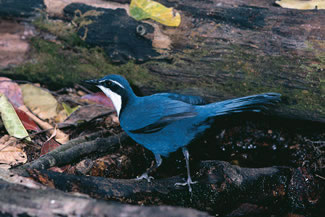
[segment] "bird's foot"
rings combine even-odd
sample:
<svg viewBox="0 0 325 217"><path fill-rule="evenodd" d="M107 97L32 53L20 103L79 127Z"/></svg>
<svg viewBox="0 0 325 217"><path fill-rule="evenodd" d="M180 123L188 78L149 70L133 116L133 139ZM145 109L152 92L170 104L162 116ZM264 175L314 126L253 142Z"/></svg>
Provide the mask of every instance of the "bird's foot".
<svg viewBox="0 0 325 217"><path fill-rule="evenodd" d="M175 186L184 186L188 185L189 189L190 194L192 191L191 184L195 184L198 182L196 181L193 182L190 177L189 177L186 182L182 183L175 183Z"/></svg>
<svg viewBox="0 0 325 217"><path fill-rule="evenodd" d="M150 176L149 177L147 172L143 173L141 176L137 176L136 180L140 180L145 179L149 182L151 182L151 179L154 179L154 177Z"/></svg>

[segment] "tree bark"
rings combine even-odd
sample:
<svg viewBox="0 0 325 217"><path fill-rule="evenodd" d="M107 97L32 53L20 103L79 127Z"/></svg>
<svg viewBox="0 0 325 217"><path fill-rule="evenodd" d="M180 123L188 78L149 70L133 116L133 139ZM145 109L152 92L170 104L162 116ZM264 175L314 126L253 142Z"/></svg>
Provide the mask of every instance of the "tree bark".
<svg viewBox="0 0 325 217"><path fill-rule="evenodd" d="M34 161L25 164L17 168L18 170L23 169L47 169L56 166L62 166L80 161L84 157L94 156L98 158L106 154L106 155L114 152L120 147L121 143L125 142L128 138L126 134L122 133L119 135L113 136L106 138L93 138L96 136L100 136L96 133L93 135L85 136L84 140L79 138L70 141L64 144L50 152L42 156Z"/></svg>
<svg viewBox="0 0 325 217"><path fill-rule="evenodd" d="M120 204L118 203L110 203L100 200L92 199L85 195L71 194L50 188L44 189L34 189L19 185L10 183L0 179L0 216L40 216L44 217L61 216L103 216L119 217L123 216L127 217L136 216L144 217L148 216L161 217L166 216L179 217L183 216L198 217L210 216L206 213L186 208L181 208L164 206L148 207Z"/></svg>
<svg viewBox="0 0 325 217"><path fill-rule="evenodd" d="M305 211L319 201L321 196L317 184L306 171L285 167L253 168L241 168L222 161L205 161L200 164L198 171L194 176L194 180L199 182L192 185L193 192L189 193L187 185L181 187L173 185L177 182L185 181L179 177L172 177L165 179L153 180L150 184L145 180L128 180L86 176L78 176L63 174L45 170L41 171L29 170L30 176L37 181L64 191L84 193L98 199L116 200L136 204L140 203L145 205L160 204L182 206L195 208L201 210L207 210L211 213L224 215L243 204L253 204L261 208L260 215L268 213L275 213L279 214L279 210L284 210L289 209L297 213Z"/></svg>
<svg viewBox="0 0 325 217"><path fill-rule="evenodd" d="M178 28L165 27L151 20L141 21L136 21L128 15L128 5L102 1L83 1L89 5L75 3L68 5L62 0L61 11L48 4L46 10L54 16L72 21L76 24L76 19L81 19L87 22L78 22L76 30L80 37L89 45L103 47L111 61L122 63L128 62L131 67L114 73L123 74L142 94L150 94L162 91L170 91L200 95L204 97L210 102L264 92L280 92L283 96L283 102L275 112L279 116L324 122L325 118L324 81L324 60L325 10L308 10L304 11L280 8L270 0L257 1L253 0L213 0L209 1L181 0L174 1L166 0L158 1L169 7L173 7L180 12L182 20L181 24ZM14 17L18 14L8 10L2 17ZM0 1L1 9L6 10L7 3L16 1ZM55 82L62 84L62 77L66 80L69 76L58 76ZM74 82L85 79L89 74L75 77ZM142 62L141 66L132 63L132 60ZM108 72L103 72L92 76L102 76ZM40 76L33 79L40 79Z"/></svg>
<svg viewBox="0 0 325 217"><path fill-rule="evenodd" d="M35 14L36 10L40 10L45 9L45 5L43 0L1 0L0 3L0 18L6 18L4 19L12 18L17 19L21 18L21 19L35 16Z"/></svg>

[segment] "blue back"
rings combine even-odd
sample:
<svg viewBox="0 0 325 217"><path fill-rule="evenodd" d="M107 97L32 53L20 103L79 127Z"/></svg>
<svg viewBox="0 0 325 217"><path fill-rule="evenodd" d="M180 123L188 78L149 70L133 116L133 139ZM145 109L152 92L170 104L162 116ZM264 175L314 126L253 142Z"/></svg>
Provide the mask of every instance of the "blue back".
<svg viewBox="0 0 325 217"><path fill-rule="evenodd" d="M181 147L185 146L211 126L212 121L208 121L212 117L245 111L260 111L267 105L278 100L281 95L270 93L268 94L263 94L223 101L206 105L196 105L190 104L188 100L177 100L177 97L172 97L168 94L158 94L142 97L138 97L125 107L123 113L120 117L120 124L127 134L137 142L153 152L155 154L166 156L170 153L175 151Z"/></svg>

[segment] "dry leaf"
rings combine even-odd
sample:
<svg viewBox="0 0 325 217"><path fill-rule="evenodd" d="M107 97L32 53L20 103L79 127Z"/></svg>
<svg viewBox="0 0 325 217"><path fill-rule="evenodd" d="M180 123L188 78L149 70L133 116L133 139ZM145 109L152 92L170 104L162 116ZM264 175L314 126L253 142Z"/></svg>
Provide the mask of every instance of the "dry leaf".
<svg viewBox="0 0 325 217"><path fill-rule="evenodd" d="M60 144L53 139L54 134L53 136L52 134L51 138L48 139L43 145L41 149L40 157L41 156L47 154L47 153L52 151L60 146ZM65 165L67 166L59 167L51 167L50 170L61 173L70 168L70 165Z"/></svg>
<svg viewBox="0 0 325 217"><path fill-rule="evenodd" d="M14 107L18 107L22 105L23 105L22 94L21 90L18 84L14 82L10 79L5 77L0 77L0 93L4 94L8 99Z"/></svg>
<svg viewBox="0 0 325 217"><path fill-rule="evenodd" d="M103 92L96 92L98 93L89 94L82 96L81 99L84 100L98 104L108 107L113 108L114 110L114 106L110 98L106 96Z"/></svg>
<svg viewBox="0 0 325 217"><path fill-rule="evenodd" d="M113 113L115 111L111 108L95 104L90 104L92 105L83 106L81 107L66 119L64 123L67 124L76 124L84 122L88 122L94 119L95 118L105 116Z"/></svg>
<svg viewBox="0 0 325 217"><path fill-rule="evenodd" d="M325 9L325 0L283 0L274 2L284 8L296 9L303 10L323 9Z"/></svg>
<svg viewBox="0 0 325 217"><path fill-rule="evenodd" d="M50 124L46 122L41 120L32 113L29 111L27 107L23 105L18 108L23 111L35 122L43 129L45 130L49 130L49 134L50 132L51 134L55 131L53 129L54 127ZM56 131L56 137L55 135L56 140L62 144L67 143L65 142L69 141L69 135L66 134L58 129Z"/></svg>
<svg viewBox="0 0 325 217"><path fill-rule="evenodd" d="M40 156L44 155L49 152L55 149L60 146L60 144L56 142L52 137L51 139L47 140L42 146Z"/></svg>
<svg viewBox="0 0 325 217"><path fill-rule="evenodd" d="M23 111L17 108L15 108L15 110L18 116L25 128L25 129L30 130L37 131L35 132L40 131L40 129L38 125Z"/></svg>
<svg viewBox="0 0 325 217"><path fill-rule="evenodd" d="M37 114L40 118L45 119L49 119L54 118L57 114L57 108L58 104L57 100L53 97L51 93L42 89L31 84L25 84L20 86L23 94L23 99L24 103L33 113Z"/></svg>
<svg viewBox="0 0 325 217"><path fill-rule="evenodd" d="M18 144L17 143L18 140L12 137L6 136L5 136L0 139L0 164L3 164L13 166L19 164L28 162L27 161L27 156L25 152L19 147L17 147L22 145Z"/></svg>
<svg viewBox="0 0 325 217"><path fill-rule="evenodd" d="M181 17L179 13L173 10L175 9L171 8L168 8L157 2L149 0L132 0L130 6L130 12L131 16L137 20L147 19L149 18L167 26L172 26L176 27L180 25L181 21Z"/></svg>
<svg viewBox="0 0 325 217"><path fill-rule="evenodd" d="M67 119L68 115L64 109L63 109L61 110L60 110L54 120L56 123L61 123L65 121Z"/></svg>
<svg viewBox="0 0 325 217"><path fill-rule="evenodd" d="M5 147L4 145L0 144L0 164L6 164L12 166L22 163L26 163L27 161L27 157L26 153L22 150L18 148L10 146Z"/></svg>

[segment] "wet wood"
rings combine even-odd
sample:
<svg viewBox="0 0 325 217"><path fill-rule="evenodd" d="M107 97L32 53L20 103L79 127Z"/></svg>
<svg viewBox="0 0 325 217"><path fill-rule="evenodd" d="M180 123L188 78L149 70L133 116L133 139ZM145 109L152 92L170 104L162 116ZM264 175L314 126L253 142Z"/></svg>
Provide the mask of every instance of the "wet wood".
<svg viewBox="0 0 325 217"><path fill-rule="evenodd" d="M72 21L78 16L86 20L77 29L79 36L89 45L102 47L111 61L121 63L130 61L142 62L141 70L137 71L135 66L130 72L123 73L137 88L142 94L150 94L163 91L169 91L193 94L203 96L210 102L264 92L279 92L283 94L283 104L275 111L277 115L291 118L325 122L324 103L324 60L325 10L307 10L301 11L281 8L269 0L258 1L254 0L215 0L207 1L183 0L173 1L165 0L159 1L168 7L173 7L181 13L182 19L181 25L176 28L166 27L147 19L145 22L133 20L128 14L128 5L114 2L98 1L83 1L84 5L75 3L68 5L58 13L64 14L65 18ZM11 10L7 10L2 17L21 17ZM13 8L7 3L12 1L0 1L2 11L7 7ZM35 8L42 8L36 0L31 2ZM84 80L81 76L77 79Z"/></svg>
<svg viewBox="0 0 325 217"><path fill-rule="evenodd" d="M203 161L200 165L193 179L199 182L193 185L193 192L189 193L187 186L182 187L173 185L177 182L185 182L182 178L176 177L154 180L150 183L145 180L140 181L133 179L126 180L87 176L77 176L52 172L53 171L41 171L29 170L30 176L37 181L64 191L73 192L81 192L95 198L110 200L116 200L136 204L146 204L144 205L159 204L190 207L224 215L229 212L244 204L253 204L259 207L263 210L261 214L265 214L271 210L277 210L289 207L294 211L300 210L300 207L307 207L320 199L320 194L315 186L316 181L312 179L310 175L303 170L286 167L252 168L241 168L222 161ZM222 209L224 213L219 213ZM307 176L309 180L306 181Z"/></svg>
<svg viewBox="0 0 325 217"><path fill-rule="evenodd" d="M20 185L10 183L0 179L0 216L42 216L46 217L55 216L109 216L114 217L123 216L128 217L135 216L144 217L148 216L159 217L166 216L179 217L183 216L196 217L209 217L207 213L185 208L163 206L149 207L121 204L114 202L107 202L100 200L93 199L85 195L79 194L73 194L65 193L61 191L49 188L34 189Z"/></svg>
<svg viewBox="0 0 325 217"><path fill-rule="evenodd" d="M111 50L106 50L113 61L124 62L129 59L134 59L138 61L147 61L147 58L165 60L161 62L149 61L142 67L155 77L143 78L143 81L133 81L141 86L140 90L145 94L150 94L159 91L174 91L199 95L203 96L210 101L221 100L251 94L270 91L279 92L284 95L283 103L276 112L278 115L296 119L303 119L324 122L325 118L323 97L324 93L323 72L325 64L323 59L324 47L325 23L324 25L325 14L324 10L316 10L304 11L284 9L276 6L268 1L208 1L203 2L179 0L181 1L162 1L166 6L173 7L180 11L182 15L182 22L179 28L171 28L162 26L149 21L142 25L136 23L143 30L137 33L132 25L127 31L131 34L136 34L145 41L149 39L153 47L162 55L158 57L145 49L140 53L136 51L137 44L119 49L119 45L123 44L121 40L124 36L116 37L120 40L106 41L109 45L100 44L108 34L100 36L102 29L110 29L109 24L103 20L112 12L108 9L102 10L105 14L92 18L93 23L79 30L80 36L84 36L85 30L89 32L85 40L90 44L101 46L105 49L113 47L115 52ZM97 9L79 4L73 4L65 7L65 13L69 16L77 9L81 10L83 14L87 11ZM154 26L154 33L151 29L147 24ZM119 17L128 17L124 14Z"/></svg>
<svg viewBox="0 0 325 217"><path fill-rule="evenodd" d="M26 18L35 16L35 12L41 10L45 8L45 5L43 0L27 0L29 1L23 0L1 0L0 3L0 18L7 18L5 19L12 18L16 18L14 19L21 18Z"/></svg>

